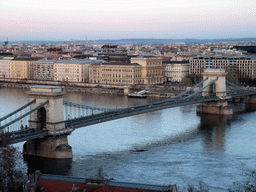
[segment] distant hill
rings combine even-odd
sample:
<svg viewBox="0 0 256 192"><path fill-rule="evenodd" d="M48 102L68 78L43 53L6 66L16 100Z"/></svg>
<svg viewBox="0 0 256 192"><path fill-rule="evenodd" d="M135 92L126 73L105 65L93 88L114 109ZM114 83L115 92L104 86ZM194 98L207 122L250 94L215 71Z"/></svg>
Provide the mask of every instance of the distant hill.
<svg viewBox="0 0 256 192"><path fill-rule="evenodd" d="M163 39L143 38L132 38L130 39L108 39L92 40L88 40L88 43L93 44L95 41L95 43L112 44L122 44L126 43L143 44L160 44L175 43L182 42L188 44L202 43L213 42L217 43L222 42L256 42L256 38L239 38L219 39L188 39L190 38L184 39ZM38 41L34 40L36 41L22 41L25 43L40 43L44 44L49 43L59 43L70 42L68 41L39 40ZM76 43L80 42L78 43L86 42L86 40L75 40L72 42ZM17 43L20 41L11 41L8 43ZM0 41L0 43L4 43L4 41Z"/></svg>
<svg viewBox="0 0 256 192"><path fill-rule="evenodd" d="M97 40L97 42L106 43L129 43L148 44L157 44L174 43L183 42L188 44L191 43L195 44L196 43L201 43L214 42L218 43L219 42L256 42L256 38L240 38L234 39L236 38L228 39L153 39L150 38L146 39L129 39L111 40Z"/></svg>

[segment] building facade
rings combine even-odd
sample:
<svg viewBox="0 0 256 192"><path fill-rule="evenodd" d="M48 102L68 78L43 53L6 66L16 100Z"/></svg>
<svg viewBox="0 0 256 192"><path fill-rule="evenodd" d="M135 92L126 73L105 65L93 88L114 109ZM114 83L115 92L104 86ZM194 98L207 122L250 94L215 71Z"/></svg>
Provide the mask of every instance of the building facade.
<svg viewBox="0 0 256 192"><path fill-rule="evenodd" d="M14 57L3 57L1 58L0 59L0 78L10 78L10 63L13 58Z"/></svg>
<svg viewBox="0 0 256 192"><path fill-rule="evenodd" d="M12 60L11 59L10 66L10 78L25 79L33 79L33 66L37 60L40 60L37 58L16 58Z"/></svg>
<svg viewBox="0 0 256 192"><path fill-rule="evenodd" d="M164 62L163 63L163 69L165 76L167 80L167 81L172 82L181 82L183 78L187 76L189 73L189 62L187 61L166 61Z"/></svg>
<svg viewBox="0 0 256 192"><path fill-rule="evenodd" d="M165 81L164 79L163 72L162 57L148 56L139 56L141 57L137 57L131 58L131 63L138 63L141 67L141 78L142 84L148 85L155 84L161 84Z"/></svg>
<svg viewBox="0 0 256 192"><path fill-rule="evenodd" d="M58 60L55 62L54 63L54 80L57 81L61 81L80 82L88 82L89 80L89 65L93 63L102 62L101 60L90 60L86 59L84 60Z"/></svg>
<svg viewBox="0 0 256 192"><path fill-rule="evenodd" d="M33 78L37 80L54 80L54 62L57 60L47 60L43 59L35 62L33 68Z"/></svg>
<svg viewBox="0 0 256 192"><path fill-rule="evenodd" d="M199 75L203 72L204 68L214 68L225 69L229 74L229 76L231 72L236 74L239 78L249 78L251 79L256 78L256 56L243 55L239 56L235 55L204 55L200 56L197 56L190 60L189 70L189 74L194 76L198 76Z"/></svg>
<svg viewBox="0 0 256 192"><path fill-rule="evenodd" d="M108 62L110 63L104 63L94 64L90 65L89 72L89 82L92 83L102 84L123 85L131 85L142 84L142 79L141 75L142 69L140 65L136 63L113 62Z"/></svg>

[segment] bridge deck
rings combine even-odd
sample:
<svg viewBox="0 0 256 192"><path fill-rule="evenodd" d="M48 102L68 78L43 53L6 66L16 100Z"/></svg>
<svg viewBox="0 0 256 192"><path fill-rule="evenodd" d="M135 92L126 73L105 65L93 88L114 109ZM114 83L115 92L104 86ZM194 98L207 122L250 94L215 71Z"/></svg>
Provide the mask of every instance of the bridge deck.
<svg viewBox="0 0 256 192"><path fill-rule="evenodd" d="M160 110L170 108L207 102L214 101L220 101L220 98L215 96L209 97L204 97L200 96L196 97L192 97L189 95L183 98L179 99L175 98L175 99L171 98L160 102L144 105L127 108L118 109L104 112L92 115L74 119L64 121L65 123L65 130L70 128L69 135L75 128L79 128L109 121L122 118L141 114ZM33 139L38 138L42 138L46 136L52 136L47 130L36 131L32 129L27 129L9 133L9 138L8 143L15 143ZM242 97L250 95L256 95L256 90L247 90L239 91L241 90L228 94L224 99L221 99L221 101L226 101L236 97ZM0 143L2 141L0 136ZM56 134L52 135L53 136Z"/></svg>
<svg viewBox="0 0 256 192"><path fill-rule="evenodd" d="M128 108L118 109L114 111L106 112L93 115L74 119L69 120L65 121L66 127L69 128L71 127L73 129L87 126L105 122L117 119L141 114L160 110L170 108L201 103L205 102L216 101L221 101L219 100L221 99L216 96L210 97L205 97L199 96L201 97L191 97L174 100L168 100L146 105L137 106ZM256 92L254 91L239 91L225 97L225 99L220 100L223 101L231 100L233 96L234 97L244 97L242 96L252 95L256 94Z"/></svg>
<svg viewBox="0 0 256 192"><path fill-rule="evenodd" d="M7 133L6 135L2 135L2 137L0 139L0 145L2 141L5 140L5 142L12 144L18 143L19 142L23 142L29 140L38 138L42 138L48 135L48 131L46 130L42 130L34 131L34 129L26 129L28 130L24 130L15 132Z"/></svg>

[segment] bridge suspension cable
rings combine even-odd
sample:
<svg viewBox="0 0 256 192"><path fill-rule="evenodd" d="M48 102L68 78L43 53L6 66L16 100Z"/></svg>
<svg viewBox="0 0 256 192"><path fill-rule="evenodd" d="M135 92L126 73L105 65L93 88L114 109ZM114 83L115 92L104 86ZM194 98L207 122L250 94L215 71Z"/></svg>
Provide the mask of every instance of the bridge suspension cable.
<svg viewBox="0 0 256 192"><path fill-rule="evenodd" d="M16 114L22 110L26 108L32 104L36 102L36 100L32 100L32 101L24 105L18 109L1 118L0 117L0 122L14 115L15 114Z"/></svg>
<svg viewBox="0 0 256 192"><path fill-rule="evenodd" d="M208 81L208 77L204 79L204 80L197 84L192 87L186 91L185 91L180 94L178 94L178 95L173 97L169 99L164 100L166 101L169 101L175 99L176 99L188 93L194 89L195 88L199 86L205 82L207 79Z"/></svg>
<svg viewBox="0 0 256 192"><path fill-rule="evenodd" d="M241 90L244 90L244 88L238 86L228 81L226 81L227 84Z"/></svg>
<svg viewBox="0 0 256 192"><path fill-rule="evenodd" d="M211 85L219 79L217 78L202 88L195 92L181 99L187 99L194 96L194 95L198 95L196 94L200 93L205 89Z"/></svg>
<svg viewBox="0 0 256 192"><path fill-rule="evenodd" d="M45 102L33 109L23 115L22 115L19 117L13 120L8 123L4 124L5 125L0 126L0 130L2 130L7 127L13 124L27 116L39 109L48 103L49 102L48 100Z"/></svg>
<svg viewBox="0 0 256 192"><path fill-rule="evenodd" d="M236 90L238 89L234 87L229 85L225 85L230 89L232 90Z"/></svg>

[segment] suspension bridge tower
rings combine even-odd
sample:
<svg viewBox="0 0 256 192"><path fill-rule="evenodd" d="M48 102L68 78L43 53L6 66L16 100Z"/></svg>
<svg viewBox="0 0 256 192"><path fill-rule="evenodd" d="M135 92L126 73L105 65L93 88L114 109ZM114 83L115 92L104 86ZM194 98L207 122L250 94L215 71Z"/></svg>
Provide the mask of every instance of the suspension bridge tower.
<svg viewBox="0 0 256 192"><path fill-rule="evenodd" d="M45 105L30 115L29 128L32 128L36 130L41 130L45 129L48 130L48 135L47 137L35 139L27 141L24 145L23 150L24 155L30 155L49 158L58 159L65 159L72 158L72 149L70 145L68 145L67 136L69 134L73 131L65 129L65 126L63 110L63 96L65 93L61 86L31 86L31 90L26 93L30 96L30 100L36 100L36 102L31 105L31 109L39 106L43 103L47 103Z"/></svg>
<svg viewBox="0 0 256 192"><path fill-rule="evenodd" d="M225 115L229 115L233 114L232 108L230 108L227 101L229 98L227 97L226 88L226 79L227 71L226 73L224 69L205 69L203 73L202 74L204 79L209 78L203 83L203 87L206 87L210 82L214 81L214 83L209 86L202 92L202 96L208 96L215 95L221 100L217 101L214 101L206 102L202 104L197 107L197 112L200 113L216 114Z"/></svg>

